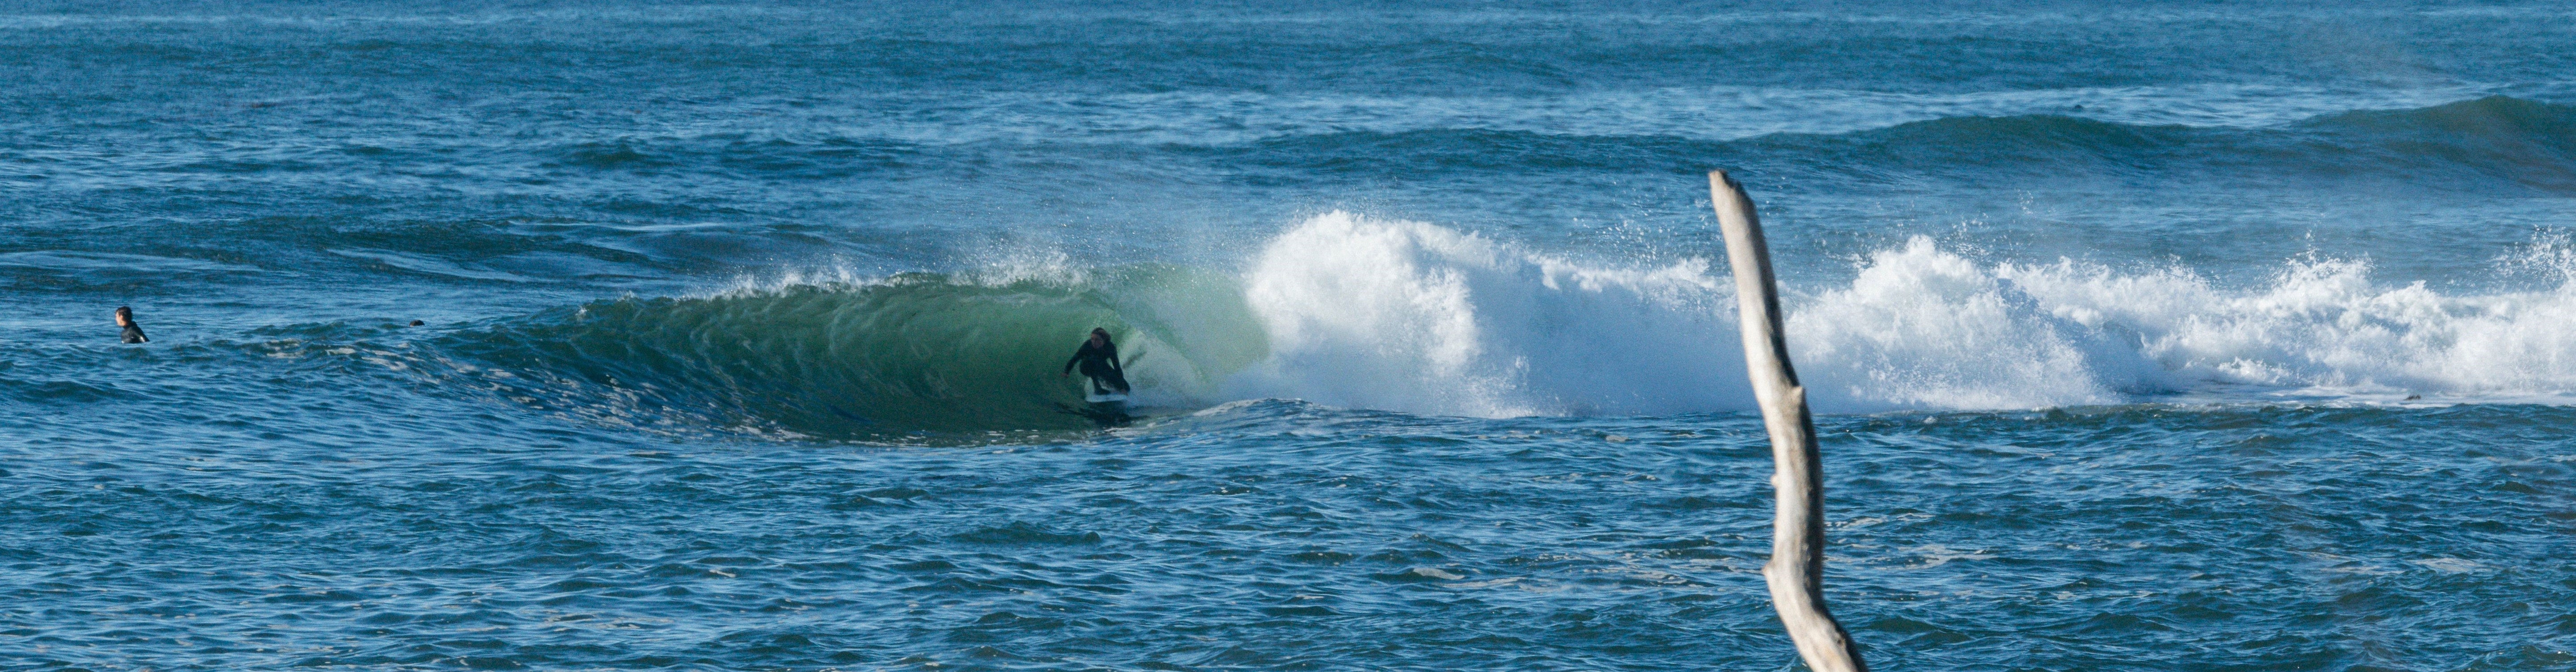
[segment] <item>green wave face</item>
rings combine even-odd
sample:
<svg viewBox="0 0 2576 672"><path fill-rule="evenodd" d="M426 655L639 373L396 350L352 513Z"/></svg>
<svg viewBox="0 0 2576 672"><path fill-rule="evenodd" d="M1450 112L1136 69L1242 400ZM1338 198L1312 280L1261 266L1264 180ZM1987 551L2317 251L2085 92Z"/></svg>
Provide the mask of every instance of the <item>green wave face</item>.
<svg viewBox="0 0 2576 672"><path fill-rule="evenodd" d="M1119 268L1084 279L980 281L926 273L905 274L879 281L794 285L701 297L606 300L541 314L521 322L460 336L452 351L498 368L512 396L598 419L643 425L692 423L830 439L880 439L911 436L1096 427L1081 410L1080 376L1060 377L1064 363L1093 327L1107 328L1119 345L1140 403L1187 404L1208 397L1222 377L1268 356L1263 333L1245 305L1236 278L1178 267Z"/></svg>

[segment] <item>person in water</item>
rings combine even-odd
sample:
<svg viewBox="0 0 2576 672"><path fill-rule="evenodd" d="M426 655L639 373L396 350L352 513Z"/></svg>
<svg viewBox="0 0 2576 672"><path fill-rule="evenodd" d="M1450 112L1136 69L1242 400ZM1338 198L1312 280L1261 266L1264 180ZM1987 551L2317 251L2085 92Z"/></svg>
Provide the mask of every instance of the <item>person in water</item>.
<svg viewBox="0 0 2576 672"><path fill-rule="evenodd" d="M1127 393L1131 388L1123 376L1123 367L1120 362L1116 347L1105 329L1095 328L1087 340L1066 364L1060 377L1066 377L1078 364L1082 373L1088 378L1094 394Z"/></svg>
<svg viewBox="0 0 2576 672"><path fill-rule="evenodd" d="M127 344L147 343L149 339L133 318L131 307L121 306L114 311L114 322L122 328L121 342Z"/></svg>

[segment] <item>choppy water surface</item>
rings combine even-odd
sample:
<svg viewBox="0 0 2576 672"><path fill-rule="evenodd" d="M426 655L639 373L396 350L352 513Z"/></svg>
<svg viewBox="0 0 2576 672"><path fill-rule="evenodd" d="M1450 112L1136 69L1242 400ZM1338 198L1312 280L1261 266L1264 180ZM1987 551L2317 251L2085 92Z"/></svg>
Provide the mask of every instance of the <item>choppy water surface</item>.
<svg viewBox="0 0 2576 672"><path fill-rule="evenodd" d="M1788 287L1792 351L1816 400L1829 477L1829 599L1880 670L2576 670L2576 246L2576 16L2555 5L2354 4L2142 9L2122 5L1354 7L716 5L66 2L0 9L0 666L99 669L1563 669L1794 669L1757 571L1768 550L1768 454L1750 406L1702 171L1730 168L1760 201ZM1092 326L1111 328L1132 360L1141 417L1104 427L1055 370ZM131 304L155 342L118 346L108 310Z"/></svg>

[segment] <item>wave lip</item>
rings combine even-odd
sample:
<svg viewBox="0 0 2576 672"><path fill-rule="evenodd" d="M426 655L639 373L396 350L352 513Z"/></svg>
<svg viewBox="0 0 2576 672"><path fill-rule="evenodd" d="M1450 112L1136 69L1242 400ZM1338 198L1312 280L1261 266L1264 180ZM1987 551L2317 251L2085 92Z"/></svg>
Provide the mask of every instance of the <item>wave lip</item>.
<svg viewBox="0 0 2576 672"><path fill-rule="evenodd" d="M1200 345L1197 352L1236 357L1259 347L1199 342L1226 336L1221 329L1178 329L1160 319L1161 312L1191 307L1186 314L1224 316L1226 293L1218 292L1211 307L1200 275L1176 269L1139 268L1097 279L976 279L919 273L872 280L838 280L741 289L706 297L600 300L457 336L447 349L491 366L511 395L554 409L620 424L723 427L796 436L865 439L916 433L1075 429L1093 426L1082 410L1077 384L1056 374L1090 328L1105 327L1117 336L1142 402L1169 401L1206 389L1209 371L1230 363L1195 359L1173 342Z"/></svg>

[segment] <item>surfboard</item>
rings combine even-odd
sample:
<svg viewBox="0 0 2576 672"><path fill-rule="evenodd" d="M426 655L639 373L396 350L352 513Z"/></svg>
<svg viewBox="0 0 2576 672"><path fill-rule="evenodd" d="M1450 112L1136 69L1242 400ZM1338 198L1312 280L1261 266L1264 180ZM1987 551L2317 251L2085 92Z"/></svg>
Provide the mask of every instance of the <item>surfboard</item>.
<svg viewBox="0 0 2576 672"><path fill-rule="evenodd" d="M1089 394L1087 393L1085 397L1086 402L1093 403L1101 403L1122 402L1128 399L1127 395L1119 393L1101 394Z"/></svg>

